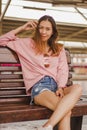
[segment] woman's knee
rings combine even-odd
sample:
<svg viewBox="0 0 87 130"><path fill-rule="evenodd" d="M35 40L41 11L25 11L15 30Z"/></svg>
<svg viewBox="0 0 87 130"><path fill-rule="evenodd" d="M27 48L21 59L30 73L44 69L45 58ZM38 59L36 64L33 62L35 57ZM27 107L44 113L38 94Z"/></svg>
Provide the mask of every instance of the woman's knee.
<svg viewBox="0 0 87 130"><path fill-rule="evenodd" d="M74 90L77 94L81 95L82 93L82 87L78 84L74 84L73 87L73 92Z"/></svg>
<svg viewBox="0 0 87 130"><path fill-rule="evenodd" d="M65 95L68 94L73 94L78 96L79 98L82 94L82 88L79 84L75 84L71 86L66 88L65 89L64 91Z"/></svg>

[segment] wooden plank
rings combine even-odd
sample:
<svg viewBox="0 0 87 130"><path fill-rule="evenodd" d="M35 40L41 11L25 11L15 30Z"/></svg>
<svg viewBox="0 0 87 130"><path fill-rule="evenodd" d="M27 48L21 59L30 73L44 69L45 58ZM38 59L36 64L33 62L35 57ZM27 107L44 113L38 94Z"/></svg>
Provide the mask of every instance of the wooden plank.
<svg viewBox="0 0 87 130"><path fill-rule="evenodd" d="M25 89L21 89L23 90L19 89L21 90L17 89L19 90L15 89L10 90L12 89L6 90L1 90L0 88L0 97L4 95L4 96L13 95L21 95L25 94Z"/></svg>
<svg viewBox="0 0 87 130"><path fill-rule="evenodd" d="M0 88L4 87L8 87L6 88L11 87L24 87L24 82L9 82L7 83L3 82L1 83L0 81Z"/></svg>
<svg viewBox="0 0 87 130"><path fill-rule="evenodd" d="M38 119L38 120L43 119L48 119L48 118L52 112L45 108L44 107L32 106L28 105L30 106L27 105L25 108L21 107L19 108L21 109L10 110L3 112L5 111L0 111L0 123L4 122L2 123L10 122L21 121L25 121L26 119L26 121Z"/></svg>
<svg viewBox="0 0 87 130"><path fill-rule="evenodd" d="M9 106L9 109L4 111L4 110L6 107L1 111L0 109L0 123L12 122L19 121L26 121L24 120L28 121L35 120L48 119L51 115L52 113L53 112L48 109L44 107L38 106L32 106L28 105L24 106L24 107L20 105L20 108L19 106L17 110L17 106L15 110L15 107L11 107L11 109ZM72 114L72 116L82 116L87 114L87 102L83 102L85 103L82 103L82 106L81 103L77 104L73 109ZM81 109L78 108L80 107ZM79 106L81 105L81 107ZM0 108L1 110L1 106ZM76 110L77 108L77 112ZM81 110L82 108L82 112ZM85 113L84 111L85 109ZM23 112L23 116L22 114ZM8 120L7 118L8 116Z"/></svg>
<svg viewBox="0 0 87 130"><path fill-rule="evenodd" d="M16 53L11 49L6 46L0 46L0 54L6 54L15 55ZM18 58L17 57L17 59L18 59Z"/></svg>
<svg viewBox="0 0 87 130"><path fill-rule="evenodd" d="M23 87L10 87L2 88L4 87L0 88L0 91L5 91L9 90L7 91L12 90L25 90L25 87L21 86Z"/></svg>
<svg viewBox="0 0 87 130"><path fill-rule="evenodd" d="M0 46L0 63L19 63L19 60L17 54L13 51L7 47L4 47Z"/></svg>
<svg viewBox="0 0 87 130"><path fill-rule="evenodd" d="M75 105L74 109L72 109L72 116L80 116L87 115L87 101L82 101L84 100L80 101Z"/></svg>
<svg viewBox="0 0 87 130"><path fill-rule="evenodd" d="M21 96L17 95L15 96L5 97L5 96L0 98L0 109L2 109L3 113L4 111L3 112L4 108L4 103L6 106L10 106L11 104L15 104L16 107L16 104L29 104L29 100L30 101L28 97L29 96L24 95L26 96L22 95L19 95ZM2 106L3 107L1 107L1 106Z"/></svg>
<svg viewBox="0 0 87 130"><path fill-rule="evenodd" d="M7 71L15 72L16 71L21 71L21 67L19 66L15 66L17 65L13 66L12 67L12 63L11 65L7 67L5 64L0 64L3 66L0 66L0 72ZM4 67L4 65L5 65L5 66Z"/></svg>
<svg viewBox="0 0 87 130"><path fill-rule="evenodd" d="M3 79L23 79L22 74L21 75L17 74L0 74L0 80Z"/></svg>
<svg viewBox="0 0 87 130"><path fill-rule="evenodd" d="M16 61L16 58L13 56L15 55L5 54L0 54L0 63L19 63L17 59ZM6 55L7 55L7 56L6 57Z"/></svg>

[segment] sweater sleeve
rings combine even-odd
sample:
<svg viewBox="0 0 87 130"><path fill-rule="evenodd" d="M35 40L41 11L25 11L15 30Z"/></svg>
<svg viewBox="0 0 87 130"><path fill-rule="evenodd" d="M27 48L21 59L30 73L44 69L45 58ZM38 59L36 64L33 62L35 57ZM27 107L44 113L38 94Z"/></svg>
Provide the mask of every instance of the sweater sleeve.
<svg viewBox="0 0 87 130"><path fill-rule="evenodd" d="M63 48L60 53L59 58L59 64L57 70L57 81L59 89L61 87L63 87L61 88L66 87L66 85L68 78L69 70L66 56L65 49Z"/></svg>
<svg viewBox="0 0 87 130"><path fill-rule="evenodd" d="M19 38L14 35L13 30L1 36L0 37L0 46L7 46L15 51L15 47L14 46L17 41Z"/></svg>
<svg viewBox="0 0 87 130"><path fill-rule="evenodd" d="M10 42L16 40L18 38L14 35L13 31L11 31L1 36L0 37L0 45L5 46L9 43L7 42Z"/></svg>

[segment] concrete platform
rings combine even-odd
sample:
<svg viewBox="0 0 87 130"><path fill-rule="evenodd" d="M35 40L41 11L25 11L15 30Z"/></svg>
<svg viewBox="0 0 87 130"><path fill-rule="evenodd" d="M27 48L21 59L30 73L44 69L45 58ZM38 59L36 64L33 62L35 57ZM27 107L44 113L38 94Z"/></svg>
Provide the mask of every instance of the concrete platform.
<svg viewBox="0 0 87 130"><path fill-rule="evenodd" d="M47 120L42 120L40 121L32 121L20 122L12 123L0 124L0 130L35 130L35 127L38 126L39 126L45 123L46 121ZM82 128L82 130L87 130L87 116L84 116Z"/></svg>
<svg viewBox="0 0 87 130"><path fill-rule="evenodd" d="M37 126L41 126L43 124L45 124L43 123L47 120L44 120L40 121L28 121L20 122L12 123L0 124L0 130L35 130L36 125Z"/></svg>

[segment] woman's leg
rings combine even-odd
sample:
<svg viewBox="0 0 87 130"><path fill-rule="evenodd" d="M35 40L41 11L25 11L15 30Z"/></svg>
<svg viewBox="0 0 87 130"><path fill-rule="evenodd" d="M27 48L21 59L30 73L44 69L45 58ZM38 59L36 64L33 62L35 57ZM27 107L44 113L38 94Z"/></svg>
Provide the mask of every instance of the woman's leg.
<svg viewBox="0 0 87 130"><path fill-rule="evenodd" d="M54 111L55 111L56 107L56 106L59 102L61 99L60 97L59 99L59 97L55 95L55 93L48 91L44 91L41 95L36 97L35 100L36 98L35 103L39 105L45 106ZM64 116L63 119L60 120L58 124L58 130L70 130L70 124L71 112L70 112ZM49 98L48 96L49 94Z"/></svg>
<svg viewBox="0 0 87 130"><path fill-rule="evenodd" d="M52 110L55 110L50 118L46 123L44 126L48 126L50 125L54 127L56 124L60 122L63 121L64 117L67 117L68 112L69 113L76 103L81 95L82 91L82 88L78 85L73 85L73 86L65 88L64 91L65 96L62 98L57 97L53 92L45 91L40 94L37 96L36 96L34 100L35 100L35 103L40 105L45 106ZM61 123L60 123L60 127L59 129L61 130ZM64 122L65 124L65 121Z"/></svg>
<svg viewBox="0 0 87 130"><path fill-rule="evenodd" d="M70 122L71 116L71 111L65 115L60 121L58 124L58 130L71 130Z"/></svg>
<svg viewBox="0 0 87 130"><path fill-rule="evenodd" d="M82 88L78 85L74 85L69 88L66 88L64 91L65 95L61 100L57 106L54 112L51 117L45 125L46 126L50 124L53 126L54 126L68 113L74 106L78 100L81 95L82 91Z"/></svg>

